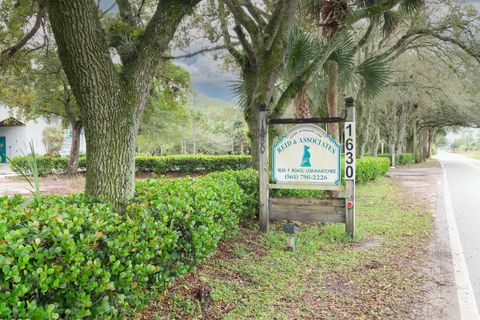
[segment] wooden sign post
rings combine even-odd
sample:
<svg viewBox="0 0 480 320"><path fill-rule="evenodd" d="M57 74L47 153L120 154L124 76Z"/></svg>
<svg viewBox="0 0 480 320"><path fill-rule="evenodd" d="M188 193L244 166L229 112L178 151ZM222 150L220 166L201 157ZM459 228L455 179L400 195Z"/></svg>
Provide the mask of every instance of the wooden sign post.
<svg viewBox="0 0 480 320"><path fill-rule="evenodd" d="M347 234L351 237L354 237L355 233L355 193L356 157L356 138L355 115L354 101L353 98L346 98L346 105L345 128L345 180L346 222L345 220Z"/></svg>
<svg viewBox="0 0 480 320"><path fill-rule="evenodd" d="M355 216L354 212L355 190L355 115L353 103L353 98L347 98L346 103L346 118L277 119L269 119L265 104L260 107L259 122L259 135L258 156L260 164L259 173L259 189L260 195L259 214L261 231L268 232L269 220L288 220L345 223L347 234L353 237L355 233ZM311 198L270 198L269 189L300 189L344 191L345 198L325 198L321 199ZM345 122L345 189L342 188L340 162L341 145L315 123L342 123ZM298 124L283 135L272 147L272 180L276 183L269 183L270 179L269 168L268 126L276 124Z"/></svg>
<svg viewBox="0 0 480 320"><path fill-rule="evenodd" d="M269 227L269 168L268 135L268 112L265 104L260 105L259 120L259 129L260 134L259 136L258 155L260 167L259 170L259 194L260 198L259 205L260 231L267 232Z"/></svg>

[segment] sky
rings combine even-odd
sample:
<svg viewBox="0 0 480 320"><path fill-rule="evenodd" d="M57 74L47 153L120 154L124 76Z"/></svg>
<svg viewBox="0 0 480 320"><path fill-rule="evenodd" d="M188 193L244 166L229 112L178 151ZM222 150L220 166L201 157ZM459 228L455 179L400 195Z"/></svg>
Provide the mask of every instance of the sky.
<svg viewBox="0 0 480 320"><path fill-rule="evenodd" d="M234 102L235 98L233 97L231 87L233 83L239 79L237 74L230 71L226 71L221 60L215 60L213 54L206 53L202 55L198 55L188 59L180 59L173 61L191 73L193 87L196 92L202 93L210 97L228 101L230 102ZM174 50L174 56L183 53L179 50Z"/></svg>

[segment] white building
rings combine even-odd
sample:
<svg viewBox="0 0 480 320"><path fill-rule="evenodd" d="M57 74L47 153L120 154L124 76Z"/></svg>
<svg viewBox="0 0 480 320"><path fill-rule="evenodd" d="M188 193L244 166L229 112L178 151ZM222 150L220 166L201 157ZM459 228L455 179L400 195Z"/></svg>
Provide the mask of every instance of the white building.
<svg viewBox="0 0 480 320"><path fill-rule="evenodd" d="M43 140L43 130L47 127L52 125L61 126L61 121L59 118L50 120L40 117L35 120L26 120L10 109L0 104L0 162L6 162L5 155L9 157L20 156L28 154L30 149L29 145L32 141L37 154L42 155L47 151ZM72 137L72 133L70 129L67 129L64 144L61 151L61 155L68 155L70 149ZM82 134L80 146L80 154L85 153L85 142L84 135Z"/></svg>

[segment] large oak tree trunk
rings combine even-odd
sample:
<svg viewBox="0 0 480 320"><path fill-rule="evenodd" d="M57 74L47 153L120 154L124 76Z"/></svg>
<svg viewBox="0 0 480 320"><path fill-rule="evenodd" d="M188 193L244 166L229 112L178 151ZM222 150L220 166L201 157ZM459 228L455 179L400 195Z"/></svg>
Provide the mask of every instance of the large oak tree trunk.
<svg viewBox="0 0 480 320"><path fill-rule="evenodd" d="M259 135L258 116L259 116L258 111L250 112L245 111L245 117L249 131L249 136L251 140L251 148L250 152L252 157L251 164L252 168L259 169L259 160L258 149Z"/></svg>
<svg viewBox="0 0 480 320"><path fill-rule="evenodd" d="M377 126L374 129L374 133L371 145L371 155L375 157L379 156L378 155L378 151L380 144L380 133L381 135L380 129L378 126L378 124L374 124Z"/></svg>
<svg viewBox="0 0 480 320"><path fill-rule="evenodd" d="M390 146L390 150L389 150L391 154L391 166L394 167L396 166L396 148L395 143L391 143Z"/></svg>
<svg viewBox="0 0 480 320"><path fill-rule="evenodd" d="M71 121L71 127L73 135L72 136L72 141L70 150L70 154L68 166L65 173L68 175L74 175L78 173L79 163L79 153L80 147L81 133L83 126L82 122L78 120L73 120L75 121Z"/></svg>
<svg viewBox="0 0 480 320"><path fill-rule="evenodd" d="M364 157L367 149L368 144L370 140L370 126L372 114L372 110L369 107L367 111L364 108L362 109L363 113L359 119L361 119L361 122L359 126L361 130L359 149L359 157L362 158Z"/></svg>
<svg viewBox="0 0 480 320"><path fill-rule="evenodd" d="M118 80L118 75L111 60L108 45L99 21L96 17L97 9L92 0L74 1L58 0L49 2L49 14L53 29L59 49L59 56L81 110L83 119L85 123L85 131L87 150L86 194L94 196L102 195L114 203L120 203L133 196L133 178L135 136L135 114L126 105L122 104L120 84Z"/></svg>
<svg viewBox="0 0 480 320"><path fill-rule="evenodd" d="M125 117L111 117L112 121L90 121L85 129L87 145L87 152L86 193L90 195L103 195L108 197L112 202L121 202L133 196L134 190L135 158L135 153L137 126L132 114L129 119ZM123 107L119 104L118 108Z"/></svg>
<svg viewBox="0 0 480 320"><path fill-rule="evenodd" d="M428 132L428 140L427 155L427 159L430 158L431 158L432 154L433 142L435 134L435 129L429 129Z"/></svg>
<svg viewBox="0 0 480 320"><path fill-rule="evenodd" d="M417 124L416 120L414 120L412 126L412 136L413 134L412 141L412 151L415 163L418 163L419 161L417 149Z"/></svg>
<svg viewBox="0 0 480 320"><path fill-rule="evenodd" d="M48 5L48 13L58 48L59 56L77 102L80 108L82 121L84 122L87 147L86 195L101 196L117 205L123 205L134 194L134 169L136 138L139 120L144 108L154 75L161 58L181 20L199 0L160 0L153 16L143 32L129 52L119 51L123 65L119 73L112 61L106 34L100 23L98 8L93 0L49 0ZM128 19L128 12L121 12L125 23L130 24L135 22Z"/></svg>
<svg viewBox="0 0 480 320"><path fill-rule="evenodd" d="M259 167L259 158L258 151L260 131L259 122L259 118L260 106L264 103L267 107L267 111L271 111L268 104L272 97L272 90L276 77L274 71L268 61L260 61L258 64L261 68L247 66L243 71L242 77L247 84L245 88L250 102L244 111L244 116L247 123L251 140L251 151L252 159L251 166L257 170ZM269 117L272 116L269 112ZM272 139L271 134L269 139ZM273 115L275 117L280 115Z"/></svg>

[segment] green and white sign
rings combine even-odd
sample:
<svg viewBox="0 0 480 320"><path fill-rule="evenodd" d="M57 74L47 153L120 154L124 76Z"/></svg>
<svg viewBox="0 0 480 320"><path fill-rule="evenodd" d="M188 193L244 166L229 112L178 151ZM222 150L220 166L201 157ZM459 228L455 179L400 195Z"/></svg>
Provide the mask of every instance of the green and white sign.
<svg viewBox="0 0 480 320"><path fill-rule="evenodd" d="M295 126L291 129L274 144L272 155L272 166L273 180L278 183L303 183L329 185L337 185L341 183L340 160L340 145L321 128L312 124L304 124Z"/></svg>

